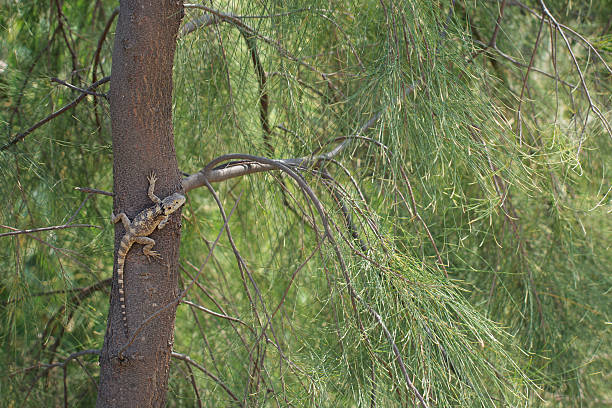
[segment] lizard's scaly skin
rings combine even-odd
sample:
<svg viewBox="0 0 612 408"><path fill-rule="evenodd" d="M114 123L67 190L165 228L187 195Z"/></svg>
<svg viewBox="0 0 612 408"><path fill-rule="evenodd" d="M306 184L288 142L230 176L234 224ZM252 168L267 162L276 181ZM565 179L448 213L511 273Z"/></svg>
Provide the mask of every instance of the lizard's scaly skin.
<svg viewBox="0 0 612 408"><path fill-rule="evenodd" d="M111 214L113 224L122 221L126 231L121 240L118 252L117 268L118 276L119 298L124 328L126 337L128 337L128 328L125 299L124 270L125 260L128 252L134 243L139 243L144 245L143 252L150 262L150 257L161 260L162 258L160 254L152 249L156 242L148 236L157 228L161 230L169 220L169 216L182 206L186 200L185 196L179 193L175 193L167 197L162 200L154 194L154 189L157 179L155 173L152 172L148 178L149 183L148 196L155 204L139 213L131 222L125 213L121 213L116 216Z"/></svg>

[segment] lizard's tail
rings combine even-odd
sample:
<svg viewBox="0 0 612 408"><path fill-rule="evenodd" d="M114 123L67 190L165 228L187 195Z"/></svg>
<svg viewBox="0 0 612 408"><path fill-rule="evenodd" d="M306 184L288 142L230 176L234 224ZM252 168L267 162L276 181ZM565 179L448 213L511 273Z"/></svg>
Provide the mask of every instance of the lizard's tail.
<svg viewBox="0 0 612 408"><path fill-rule="evenodd" d="M122 238L118 252L118 265L117 269L118 277L118 284L119 298L124 330L126 338L128 337L128 328L126 308L125 297L124 272L124 268L126 256L132 244L130 237L126 235Z"/></svg>

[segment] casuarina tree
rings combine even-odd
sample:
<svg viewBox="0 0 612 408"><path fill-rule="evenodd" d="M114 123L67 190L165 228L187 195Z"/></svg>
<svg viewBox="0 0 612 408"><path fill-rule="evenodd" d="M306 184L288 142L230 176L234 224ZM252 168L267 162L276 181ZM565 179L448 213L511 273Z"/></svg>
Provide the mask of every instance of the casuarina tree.
<svg viewBox="0 0 612 408"><path fill-rule="evenodd" d="M0 269L2 400L8 406L380 406L602 406L610 402L610 256L611 58L611 1L580 3L557 0L321 2L197 3L141 1L39 2L35 0L2 4L0 44L0 164L2 200L0 216Z"/></svg>

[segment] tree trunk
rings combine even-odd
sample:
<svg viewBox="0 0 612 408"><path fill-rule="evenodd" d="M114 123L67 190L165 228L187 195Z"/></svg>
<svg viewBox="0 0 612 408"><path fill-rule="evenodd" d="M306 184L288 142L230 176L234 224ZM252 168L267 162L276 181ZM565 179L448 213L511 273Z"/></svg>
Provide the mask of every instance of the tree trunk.
<svg viewBox="0 0 612 408"><path fill-rule="evenodd" d="M116 214L123 212L132 220L135 215L152 204L147 195L147 175L154 170L159 179L155 187L155 194L162 198L182 189L174 147L172 121L172 70L178 29L183 12L182 1L121 0L113 53L110 97L114 163L114 210ZM115 268L106 333L100 360L101 368L97 407L156 407L165 405L176 307L172 305L145 323L129 347L123 348L128 341L124 333L117 281L117 253L120 241L125 232L123 225L118 222L115 229ZM124 269L125 299L130 338L145 319L174 300L178 296L177 270L180 236L180 211L177 211L163 230L156 230L150 237L156 241L155 248L162 256L164 260L148 262L142 251L142 245L135 244L128 253Z"/></svg>

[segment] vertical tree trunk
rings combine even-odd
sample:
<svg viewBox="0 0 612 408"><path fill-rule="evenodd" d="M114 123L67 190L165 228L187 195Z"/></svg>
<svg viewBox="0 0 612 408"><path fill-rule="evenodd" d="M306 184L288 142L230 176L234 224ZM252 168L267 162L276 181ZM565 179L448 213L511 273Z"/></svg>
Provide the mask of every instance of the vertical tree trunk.
<svg viewBox="0 0 612 408"><path fill-rule="evenodd" d="M182 0L121 0L114 46L110 95L114 164L114 213L124 212L131 220L139 212L152 204L146 193L148 185L146 176L154 169L159 179L154 192L161 198L182 189L174 147L172 121L172 70L178 29L183 12ZM101 368L97 407L157 407L165 404L176 307L169 307L141 328L132 344L123 353L119 353L127 342L123 328L115 268L107 328L100 360ZM156 242L155 248L162 256L164 260L149 263L143 254L141 245L135 244L128 253L125 265L125 299L130 337L146 318L175 299L178 293L177 280L177 267L180 236L180 212L176 212L163 231L156 230L151 236ZM125 232L122 223L117 223L115 231L115 266L119 242Z"/></svg>

